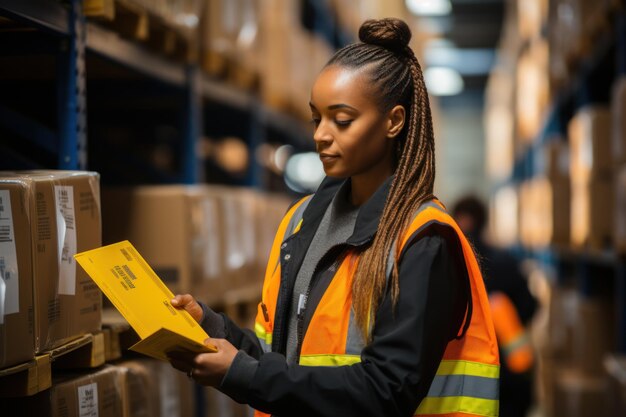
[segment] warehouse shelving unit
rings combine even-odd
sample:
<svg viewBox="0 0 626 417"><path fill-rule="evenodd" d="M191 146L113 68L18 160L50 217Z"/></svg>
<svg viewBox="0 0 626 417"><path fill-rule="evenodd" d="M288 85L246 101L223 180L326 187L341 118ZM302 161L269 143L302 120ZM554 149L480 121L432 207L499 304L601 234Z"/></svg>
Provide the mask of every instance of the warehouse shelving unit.
<svg viewBox="0 0 626 417"><path fill-rule="evenodd" d="M558 93L547 114L542 128L533 142L515 161L510 178L496 185L495 189L510 184L517 184L545 171L544 149L550 142L567 138L567 127L569 121L580 107L589 104L607 104L610 100L611 85L615 79L626 74L626 13L622 8L613 18L614 31L606 31L594 43L592 52L581 60L572 80ZM549 247L541 250L534 250L518 245L511 249L521 259L531 259L554 274L557 285L573 285L585 298L600 295L614 297L616 320L616 352L626 353L626 256L618 253L609 245L602 249L588 249L574 250L566 248Z"/></svg>
<svg viewBox="0 0 626 417"><path fill-rule="evenodd" d="M228 86L201 73L198 64L172 60L95 23L86 21L79 1L73 0L64 5L54 0L0 0L0 14L5 24L14 25L18 31L4 42L0 52L6 57L21 56L31 67L28 72L37 72L38 58L43 55L47 72L44 81L47 96L56 96L56 102L37 103L40 108L32 115L24 102L20 108L14 108L12 95L0 100L0 132L8 132L0 142L1 151L0 162L3 169L53 168L57 169L87 169L100 171L104 184L163 183L195 183L213 180L203 176L204 162L197 155L197 147L202 137L235 135L244 139L251 155L258 144L270 139L290 144L299 150L311 149L305 123L267 108L253 94ZM108 121L131 127L145 136L129 147L100 137L101 127ZM172 160L169 164L160 163L142 151L156 145L149 137L157 129L165 132L167 149L159 152L162 157L166 152ZM263 187L262 169L251 156L249 169L244 178L234 180L234 184ZM19 87L26 86L31 94L37 94L38 76L36 82L24 81ZM0 76L6 80L8 75L0 69ZM12 76L20 73L21 69L14 69ZM53 108L57 117L49 116Z"/></svg>

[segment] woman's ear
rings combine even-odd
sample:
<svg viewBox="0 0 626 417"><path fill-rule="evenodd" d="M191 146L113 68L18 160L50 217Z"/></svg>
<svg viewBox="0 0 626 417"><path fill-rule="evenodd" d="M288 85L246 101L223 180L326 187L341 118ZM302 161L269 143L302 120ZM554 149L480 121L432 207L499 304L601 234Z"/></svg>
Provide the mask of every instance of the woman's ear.
<svg viewBox="0 0 626 417"><path fill-rule="evenodd" d="M405 108L401 105L396 105L389 111L388 116L388 121L387 138L394 138L401 132L403 127L405 123L405 119L406 115Z"/></svg>

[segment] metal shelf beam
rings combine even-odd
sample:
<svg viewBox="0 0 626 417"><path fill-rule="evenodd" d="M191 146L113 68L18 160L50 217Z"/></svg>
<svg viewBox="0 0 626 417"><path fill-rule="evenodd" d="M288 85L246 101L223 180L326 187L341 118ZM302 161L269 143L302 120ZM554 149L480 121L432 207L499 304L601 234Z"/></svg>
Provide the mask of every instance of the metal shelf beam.
<svg viewBox="0 0 626 417"><path fill-rule="evenodd" d="M92 23L87 23L86 28L86 45L88 50L119 64L153 78L181 88L185 88L186 82L186 75L184 65L169 61L149 51L144 47L140 45L121 38L118 34L106 29L100 27Z"/></svg>
<svg viewBox="0 0 626 417"><path fill-rule="evenodd" d="M57 2L48 0L0 0L0 13L16 20L29 23L38 27L56 34L69 35L70 31L69 13L62 5Z"/></svg>

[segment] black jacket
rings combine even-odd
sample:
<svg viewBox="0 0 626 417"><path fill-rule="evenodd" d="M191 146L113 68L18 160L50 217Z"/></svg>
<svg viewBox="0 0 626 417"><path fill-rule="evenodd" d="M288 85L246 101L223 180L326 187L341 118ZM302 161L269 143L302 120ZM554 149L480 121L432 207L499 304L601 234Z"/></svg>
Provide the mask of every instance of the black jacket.
<svg viewBox="0 0 626 417"><path fill-rule="evenodd" d="M343 181L327 178L321 185L304 212L301 230L283 247L281 255L290 253L290 261L282 276L276 312L271 353L263 353L254 332L240 328L225 316L219 318L206 308L206 318L202 324L213 337L225 337L240 350L219 389L239 402L246 403L259 410L280 416L412 416L422 399L426 396L448 342L458 334L465 314L468 297L468 277L458 236L451 227L432 224L411 239L404 249L399 262L400 297L394 310L387 291L378 309L371 343L363 349L360 364L340 367L319 367L287 366L284 354L291 293L299 267L325 211ZM390 177L360 209L354 232L344 245L363 247L369 245L375 235L391 182ZM332 278L328 271L341 253L342 246L331 249L320 261L315 270L304 323L305 329L316 306Z"/></svg>

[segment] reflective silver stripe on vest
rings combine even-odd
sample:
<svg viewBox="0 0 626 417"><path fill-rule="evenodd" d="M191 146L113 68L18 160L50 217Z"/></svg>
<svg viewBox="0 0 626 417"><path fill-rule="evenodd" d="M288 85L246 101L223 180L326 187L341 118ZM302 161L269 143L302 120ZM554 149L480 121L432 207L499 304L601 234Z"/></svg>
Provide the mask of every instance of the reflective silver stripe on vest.
<svg viewBox="0 0 626 417"><path fill-rule="evenodd" d="M498 399L499 381L497 378L492 378L467 375L436 375L427 394L428 397L442 397L461 396L496 400Z"/></svg>
<svg viewBox="0 0 626 417"><path fill-rule="evenodd" d="M312 195L310 196L302 197L306 199L294 212L289 222L282 240L284 242L287 238L293 234L300 220L302 220L303 214L312 199Z"/></svg>
<svg viewBox="0 0 626 417"><path fill-rule="evenodd" d="M351 309L349 317L349 324L346 343L345 354L360 355L362 351L365 346L365 343L362 334L357 325L353 309Z"/></svg>

